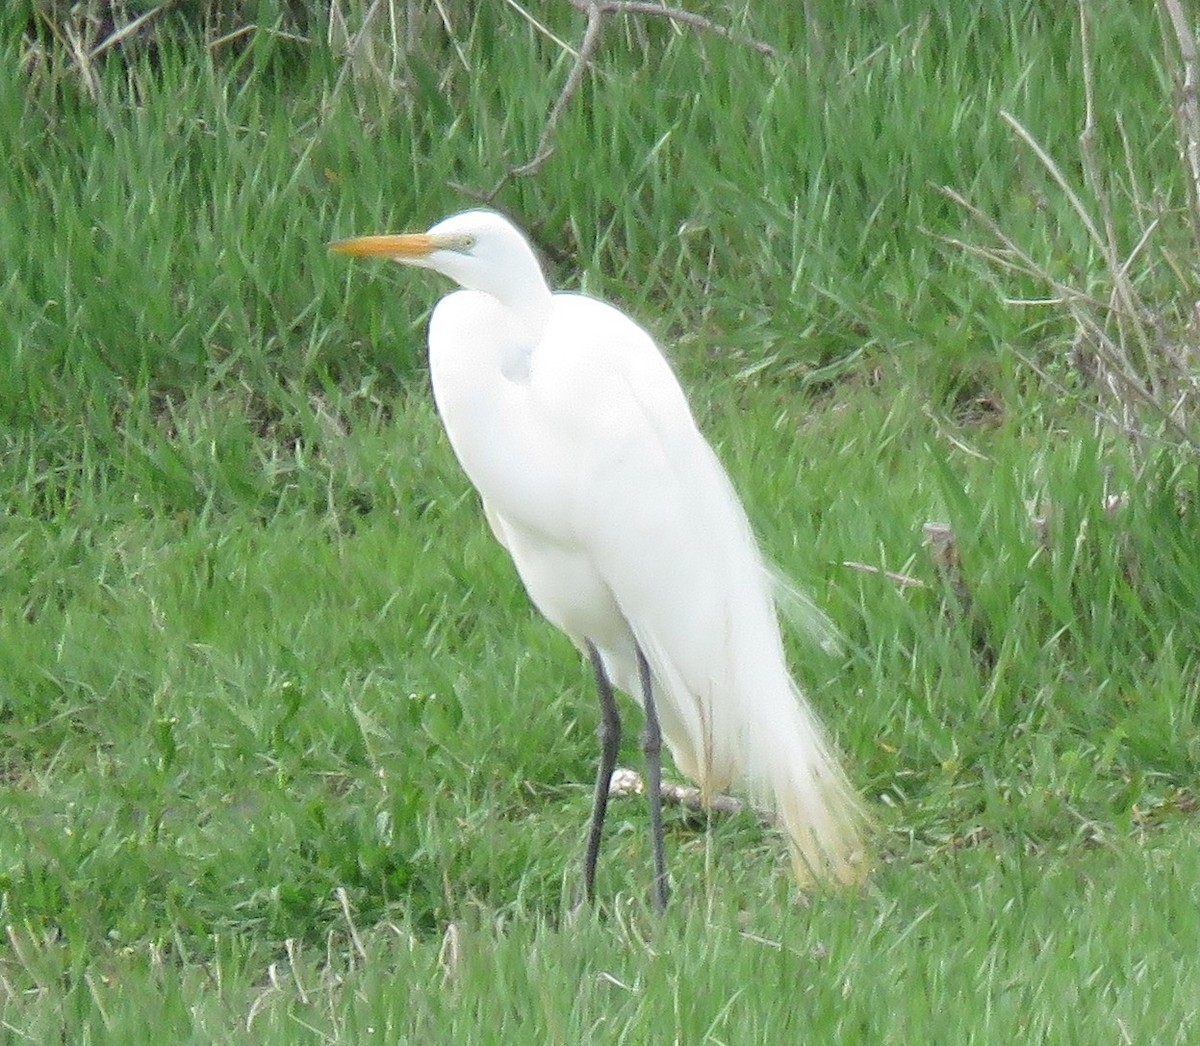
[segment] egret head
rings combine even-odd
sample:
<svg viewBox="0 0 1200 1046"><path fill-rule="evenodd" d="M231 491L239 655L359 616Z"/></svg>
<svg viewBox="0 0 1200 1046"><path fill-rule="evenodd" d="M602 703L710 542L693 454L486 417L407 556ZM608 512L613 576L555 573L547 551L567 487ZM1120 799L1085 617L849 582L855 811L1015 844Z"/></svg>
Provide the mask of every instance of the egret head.
<svg viewBox="0 0 1200 1046"><path fill-rule="evenodd" d="M329 250L347 255L388 258L402 263L435 270L447 276L464 288L489 294L507 306L524 309L549 297L549 290L534 251L522 233L507 219L494 211L474 210L447 217L424 233L365 236L332 243Z"/></svg>

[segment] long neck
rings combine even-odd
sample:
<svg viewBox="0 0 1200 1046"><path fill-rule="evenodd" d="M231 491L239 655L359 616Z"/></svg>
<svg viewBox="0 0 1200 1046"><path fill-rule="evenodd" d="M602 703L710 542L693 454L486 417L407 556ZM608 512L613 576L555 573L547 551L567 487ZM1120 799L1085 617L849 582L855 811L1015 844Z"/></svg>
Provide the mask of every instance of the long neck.
<svg viewBox="0 0 1200 1046"><path fill-rule="evenodd" d="M526 331L532 343L538 339L549 317L552 305L552 292L535 259L531 255L527 258L518 258L512 266L501 271L490 273L486 284L476 284L474 289L496 300L512 317L515 326Z"/></svg>

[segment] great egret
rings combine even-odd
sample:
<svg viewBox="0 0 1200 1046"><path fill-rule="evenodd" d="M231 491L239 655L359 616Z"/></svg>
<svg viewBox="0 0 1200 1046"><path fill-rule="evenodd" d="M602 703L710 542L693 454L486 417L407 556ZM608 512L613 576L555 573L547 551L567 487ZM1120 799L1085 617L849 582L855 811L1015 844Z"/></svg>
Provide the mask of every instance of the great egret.
<svg viewBox="0 0 1200 1046"><path fill-rule="evenodd" d="M768 571L739 500L719 460L698 430L677 379L649 334L617 308L582 294L552 293L527 239L495 211L475 210L448 217L424 233L358 237L329 245L338 254L384 258L437 271L463 287L439 300L429 324L429 357L434 398L453 450L479 495L494 536L507 549L534 605L590 659L599 693L601 754L584 862L585 895L594 901L596 862L621 730L613 684L641 703L654 864L653 901L661 912L668 896L662 832L659 753L664 738L678 768L711 796L744 777L756 798L770 806L789 836L797 879L853 882L864 872L861 807L786 664Z"/></svg>

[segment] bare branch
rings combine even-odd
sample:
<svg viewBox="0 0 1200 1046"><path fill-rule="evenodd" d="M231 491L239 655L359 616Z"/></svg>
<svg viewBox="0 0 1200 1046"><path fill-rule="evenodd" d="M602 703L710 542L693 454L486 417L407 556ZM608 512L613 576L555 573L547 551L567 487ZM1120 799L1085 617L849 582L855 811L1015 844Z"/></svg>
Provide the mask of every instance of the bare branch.
<svg viewBox="0 0 1200 1046"><path fill-rule="evenodd" d="M639 15L657 16L717 35L753 49L768 57L772 57L777 53L775 48L766 42L742 35L731 29L706 17L681 9L643 0L568 0L581 13L598 7L602 14Z"/></svg>
<svg viewBox="0 0 1200 1046"><path fill-rule="evenodd" d="M575 63L559 95L549 113L533 157L522 165L508 167L495 186L488 193L480 193L458 184L452 185L456 190L490 205L513 178L535 175L554 152L553 139L559 120L581 85L584 74L599 44L604 12L599 4L589 3L586 8L588 19L583 39L577 51Z"/></svg>
<svg viewBox="0 0 1200 1046"><path fill-rule="evenodd" d="M718 795L704 798L699 788L665 781L662 784L662 798L665 804L679 805L696 812L711 811L727 815L738 815L744 808L744 804L734 796ZM643 794L644 783L640 774L629 768L616 768L610 779L609 796L617 798ZM767 823L774 823L774 817L766 812L754 810L755 815Z"/></svg>
<svg viewBox="0 0 1200 1046"><path fill-rule="evenodd" d="M603 17L602 9L595 5L589 5L587 25L576 61L560 94L549 114L541 135L533 158L524 165L510 170L510 176L526 176L536 173L553 151L552 139L559 120L581 85L585 70L598 47Z"/></svg>
<svg viewBox="0 0 1200 1046"><path fill-rule="evenodd" d="M577 93L585 74L598 47L604 19L609 15L636 15L657 16L717 35L753 49L766 56L776 55L776 49L764 42L738 34L730 28L698 14L642 0L568 0L571 5L587 16L587 23L580 46L575 51L554 37L576 60L560 93L548 115L533 156L525 163L508 167L494 187L489 192L480 192L458 183L451 183L452 188L471 198L490 204L513 179L537 174L554 152L554 137L559 121ZM540 23L533 21L536 26L548 33ZM526 18L530 15L518 8ZM514 7L513 0L506 0Z"/></svg>

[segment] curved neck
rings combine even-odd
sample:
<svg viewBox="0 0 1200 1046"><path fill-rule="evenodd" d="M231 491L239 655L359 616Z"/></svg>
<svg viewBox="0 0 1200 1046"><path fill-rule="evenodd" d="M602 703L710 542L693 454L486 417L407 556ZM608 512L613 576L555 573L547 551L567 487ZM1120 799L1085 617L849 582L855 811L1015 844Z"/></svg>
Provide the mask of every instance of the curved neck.
<svg viewBox="0 0 1200 1046"><path fill-rule="evenodd" d="M523 326L540 331L548 319L552 304L552 292L535 258L530 254L527 265L524 259L519 259L516 264L506 269L489 273L487 280L473 281L473 288L495 299L500 305L520 319Z"/></svg>

